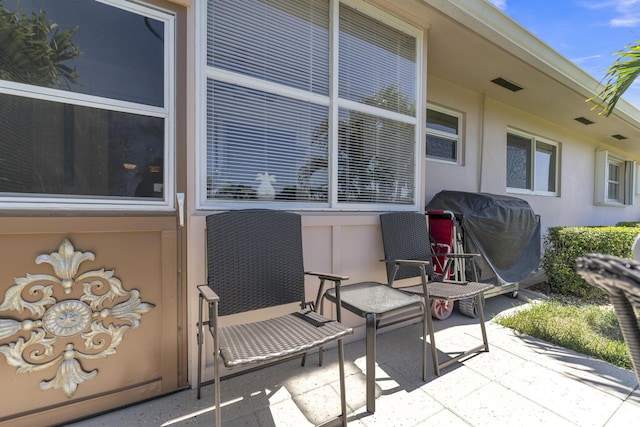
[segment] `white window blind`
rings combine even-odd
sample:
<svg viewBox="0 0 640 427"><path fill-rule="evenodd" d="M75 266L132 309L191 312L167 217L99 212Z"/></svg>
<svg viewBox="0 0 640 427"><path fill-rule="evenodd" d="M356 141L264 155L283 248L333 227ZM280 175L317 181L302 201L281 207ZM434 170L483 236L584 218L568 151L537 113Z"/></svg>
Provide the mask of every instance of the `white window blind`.
<svg viewBox="0 0 640 427"><path fill-rule="evenodd" d="M339 128L338 201L348 203L375 203L412 204L414 195L415 145L415 124L409 120L415 116L417 58L416 39L402 32L345 5L341 5L339 24L339 98L358 103L340 110ZM375 107L371 111L358 104ZM399 115L389 115L388 111Z"/></svg>
<svg viewBox="0 0 640 427"><path fill-rule="evenodd" d="M326 123L328 111L327 107L292 99L231 84L210 80L207 89L208 106L209 110L207 126L210 141L207 152L208 197L221 199L262 200L279 200L321 202L327 202L327 148ZM263 180L269 180L262 187ZM274 192L264 191L265 187Z"/></svg>
<svg viewBox="0 0 640 427"><path fill-rule="evenodd" d="M328 96L329 84L329 1L305 0L288 1L284 0L209 0L208 15L207 62L209 66L214 67Z"/></svg>

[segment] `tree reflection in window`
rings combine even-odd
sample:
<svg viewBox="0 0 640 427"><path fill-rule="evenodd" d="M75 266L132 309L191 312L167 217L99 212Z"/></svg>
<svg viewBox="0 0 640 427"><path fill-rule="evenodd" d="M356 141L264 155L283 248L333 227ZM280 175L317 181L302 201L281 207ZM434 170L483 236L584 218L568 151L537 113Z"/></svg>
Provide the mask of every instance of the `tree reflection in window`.
<svg viewBox="0 0 640 427"><path fill-rule="evenodd" d="M61 30L56 23L50 22L45 11L34 12L29 15L21 8L13 12L0 2L0 79L54 88L67 87L71 84L77 84L79 76L75 69L68 65L68 61L81 54L80 50L73 43L72 39L78 28Z"/></svg>
<svg viewBox="0 0 640 427"><path fill-rule="evenodd" d="M338 129L338 157L337 161L338 169L338 201L348 203L412 203L414 187L414 151L415 129L414 125L387 118L352 110L340 109ZM397 105L398 112L410 116L415 116L415 106L394 86L387 86L371 97L359 101L363 104L383 108L390 104ZM310 158L299 170L299 184L302 190L313 187L309 183L312 177L327 169L327 158L315 156ZM329 153L327 136L328 120L326 120L315 130L312 145L320 146L319 153Z"/></svg>

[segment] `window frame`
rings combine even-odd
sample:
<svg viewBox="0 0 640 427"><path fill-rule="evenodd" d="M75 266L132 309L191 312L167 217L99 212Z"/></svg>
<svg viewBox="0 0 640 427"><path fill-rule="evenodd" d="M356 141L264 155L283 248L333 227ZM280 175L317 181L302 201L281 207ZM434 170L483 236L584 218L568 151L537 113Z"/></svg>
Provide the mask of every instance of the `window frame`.
<svg viewBox="0 0 640 427"><path fill-rule="evenodd" d="M596 155L594 197L594 204L599 206L620 207L633 206L635 201L636 187L636 162L626 159L607 150L603 149L596 149ZM617 197L611 197L609 193L609 186L613 184L617 185L619 190ZM611 179L610 172L610 166L615 165L619 171L617 179Z"/></svg>
<svg viewBox="0 0 640 427"><path fill-rule="evenodd" d="M423 30L412 25L361 0L330 0L329 50L330 54L329 96L316 94L224 70L216 69L207 65L207 48L206 37L196 37L196 108L196 151L199 158L196 164L196 211L227 209L260 208L319 211L365 211L418 210L421 198L420 178L422 171L421 153L424 148L422 144L422 129L418 124L423 123L426 112L422 107L425 103L423 95ZM207 196L207 131L206 127L207 115L207 97L205 89L209 78L228 83L239 83L249 88L285 96L302 101L306 101L329 107L329 127L328 198L327 203L311 203L303 201L273 202L256 200L252 201L239 201L221 199L209 200ZM416 61L415 68L415 116L411 117L376 107L338 97L338 79L339 9L341 5L345 5L369 17L377 20L415 38ZM338 202L338 195L338 118L340 109L354 110L363 113L405 122L414 126L414 137L413 152L414 164L413 177L414 183L413 202L410 204ZM198 34L206 34L207 24L207 2L199 2L197 14L201 17L197 22Z"/></svg>
<svg viewBox="0 0 640 427"><path fill-rule="evenodd" d="M529 172L531 179L530 188L526 188L510 187L506 184L506 189L507 193L521 194L554 197L559 197L560 193L560 183L559 179L560 175L560 164L561 144L546 138L540 137L530 133L517 130L512 128L508 128L506 133L507 137L510 134L530 141L530 157L528 160ZM538 147L538 143L553 147L555 149L554 176L555 187L554 191L536 190L536 156L539 151ZM505 173L508 173L508 163L509 159L507 155L505 163ZM508 147L508 137L505 141L505 147Z"/></svg>
<svg viewBox="0 0 640 427"><path fill-rule="evenodd" d="M464 115L460 112L455 111L444 107L434 105L428 103L425 112L425 159L430 161L455 165L462 165L462 153L464 137L463 131L464 127ZM426 153L428 145L428 136L432 136L454 141L455 143L456 159L447 159L430 155ZM431 129L427 125L428 110L431 110L457 118L458 122L457 134L452 134L447 132Z"/></svg>
<svg viewBox="0 0 640 427"><path fill-rule="evenodd" d="M127 101L26 84L0 80L0 93L8 95L109 111L136 114L164 119L164 175L162 199L135 198L127 199L116 197L53 194L33 196L28 193L17 195L0 195L0 210L26 210L99 211L175 211L175 167L174 163L175 155L175 61L176 19L175 14L170 11L147 5L120 0L100 0L103 4L164 22L164 63L163 67L164 81L164 92L163 107L154 106Z"/></svg>

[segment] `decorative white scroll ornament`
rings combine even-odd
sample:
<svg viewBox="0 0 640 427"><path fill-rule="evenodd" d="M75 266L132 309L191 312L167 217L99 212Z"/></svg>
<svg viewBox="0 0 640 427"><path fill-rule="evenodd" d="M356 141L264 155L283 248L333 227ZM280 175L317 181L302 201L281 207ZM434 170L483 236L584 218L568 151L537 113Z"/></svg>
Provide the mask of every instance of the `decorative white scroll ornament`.
<svg viewBox="0 0 640 427"><path fill-rule="evenodd" d="M58 366L56 377L40 382L41 390L62 389L69 399L73 396L79 384L95 377L99 370L85 371L79 360L94 360L116 354L116 347L122 342L124 333L129 329L138 327L142 315L153 308L154 304L141 302L139 291L134 289L130 291L124 289L120 280L113 275L114 271L101 269L78 274L79 265L86 260L95 261L94 253L75 251L70 241L65 238L56 253L38 255L35 264L51 264L56 276L45 274L31 274L15 279L15 284L6 290L4 299L0 305L0 312L12 311L20 314L27 310L30 314L29 318L22 320L0 316L0 342L18 334L14 341L0 345L0 353L4 355L8 364L16 369L18 374L35 372ZM66 295L72 294L75 285L82 286L82 296L78 299L57 300L54 296L54 286L60 286ZM84 341L82 349L77 349L71 339L79 335Z"/></svg>

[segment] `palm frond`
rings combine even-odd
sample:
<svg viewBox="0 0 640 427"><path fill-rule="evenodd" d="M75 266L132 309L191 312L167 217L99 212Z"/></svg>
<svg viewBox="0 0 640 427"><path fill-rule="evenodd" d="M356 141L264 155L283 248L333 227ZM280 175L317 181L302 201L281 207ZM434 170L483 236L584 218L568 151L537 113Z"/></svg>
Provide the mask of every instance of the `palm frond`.
<svg viewBox="0 0 640 427"><path fill-rule="evenodd" d="M592 108L593 110L601 108L600 115L609 116L613 111L617 103L622 96L640 74L640 40L634 44L628 45L623 50L616 53L619 57L614 64L608 69L607 73L603 79L606 83L604 89L594 97L587 99L587 102L593 101L597 104Z"/></svg>

